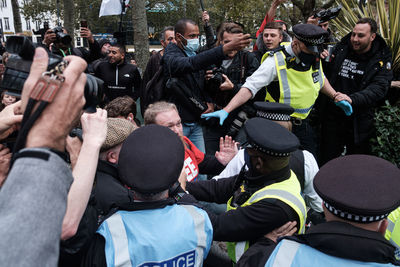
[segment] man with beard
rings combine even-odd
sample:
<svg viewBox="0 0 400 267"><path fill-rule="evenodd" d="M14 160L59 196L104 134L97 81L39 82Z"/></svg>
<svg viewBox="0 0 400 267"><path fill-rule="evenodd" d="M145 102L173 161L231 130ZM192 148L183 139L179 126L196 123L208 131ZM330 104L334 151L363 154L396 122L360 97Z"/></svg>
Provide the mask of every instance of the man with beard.
<svg viewBox="0 0 400 267"><path fill-rule="evenodd" d="M352 32L345 36L335 48L332 54L332 59L327 74L329 81L339 94L335 99L348 101L354 107L354 114L350 117L343 116L342 112L332 103L327 103L324 107L322 115L321 142L321 164L339 156L344 150L345 145L347 154L371 154L369 142L370 138L374 136L374 109L385 96L392 79L391 62L391 54L390 49L382 37L377 33L377 24L373 19L367 18L362 18L355 25Z"/></svg>
<svg viewBox="0 0 400 267"><path fill-rule="evenodd" d="M106 103L118 97L126 95L130 96L136 100L138 98L138 94L141 82L141 77L137 67L135 65L129 64L125 61L125 49L123 45L119 44L115 44L109 48L108 58L108 62L104 62L99 65L95 72L95 76L103 80L105 87Z"/></svg>

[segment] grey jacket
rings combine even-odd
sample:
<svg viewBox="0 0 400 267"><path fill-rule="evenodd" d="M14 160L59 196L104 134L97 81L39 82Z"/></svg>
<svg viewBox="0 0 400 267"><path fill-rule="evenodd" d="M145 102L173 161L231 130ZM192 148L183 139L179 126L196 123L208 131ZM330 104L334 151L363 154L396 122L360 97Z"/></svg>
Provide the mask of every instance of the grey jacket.
<svg viewBox="0 0 400 267"><path fill-rule="evenodd" d="M68 191L73 180L70 169L63 159L56 154L46 149L41 148L21 149L24 156L16 160L0 192L0 262L2 266L57 266L62 223L66 208Z"/></svg>

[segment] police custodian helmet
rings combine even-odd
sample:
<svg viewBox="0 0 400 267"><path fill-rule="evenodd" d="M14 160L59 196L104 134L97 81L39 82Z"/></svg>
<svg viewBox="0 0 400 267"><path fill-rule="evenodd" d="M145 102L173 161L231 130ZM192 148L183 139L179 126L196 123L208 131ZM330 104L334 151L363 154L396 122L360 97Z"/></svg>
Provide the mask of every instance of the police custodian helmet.
<svg viewBox="0 0 400 267"><path fill-rule="evenodd" d="M400 170L393 164L383 159L374 156L364 155L350 155L331 160L323 166L316 175L314 181L314 186L315 190L322 199L327 210L336 216L346 220L361 223L369 223L382 220L387 217L390 212L400 206L400 196L399 192L400 184Z"/></svg>
<svg viewBox="0 0 400 267"><path fill-rule="evenodd" d="M183 167L184 159L184 148L183 143L179 136L166 127L157 125L149 125L140 128L132 132L123 144L120 152L118 164L118 170L121 181L135 191L142 193L156 193L161 192L169 188L177 181Z"/></svg>

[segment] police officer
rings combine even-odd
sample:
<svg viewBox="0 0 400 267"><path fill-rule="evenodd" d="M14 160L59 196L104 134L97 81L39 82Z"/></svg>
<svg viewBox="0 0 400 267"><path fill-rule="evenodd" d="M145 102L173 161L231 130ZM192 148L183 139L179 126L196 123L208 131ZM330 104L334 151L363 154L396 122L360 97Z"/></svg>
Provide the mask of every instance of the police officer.
<svg viewBox="0 0 400 267"><path fill-rule="evenodd" d="M311 208L308 212L308 219L310 219L310 214L313 223L317 223L321 221L323 213L322 206L322 201L313 188L313 181L314 177L319 170L318 165L313 155L306 150L298 149L292 153L289 162L289 166L299 180L301 187L301 191L305 199L306 205ZM256 110L256 116L262 118L273 121L284 127L291 132L292 129L292 119L290 115L295 111L291 106L284 104L272 102L255 102L254 107ZM244 154L244 149L241 149L235 157L231 160L223 171L217 176L213 177L213 179L218 179L227 178L238 174L245 163Z"/></svg>
<svg viewBox="0 0 400 267"><path fill-rule="evenodd" d="M300 194L300 185L295 175L290 169L288 165L291 152L295 151L299 145L298 139L291 133L281 126L271 121L259 118L254 118L246 121L245 128L248 139L248 144L245 151L245 159L248 170L243 167L241 173L237 176L225 179L193 182L187 183L186 190L199 200L222 204L227 202L227 212L216 216L210 215L214 230L214 240L221 241L231 241L228 245L228 254L233 262L237 262L246 249L258 239L267 233L289 221L296 221L299 233L303 233L306 216L306 209L304 201Z"/></svg>
<svg viewBox="0 0 400 267"><path fill-rule="evenodd" d="M396 249L395 256L397 260L400 260L400 207L399 207L388 215L388 226L385 233L385 238L390 241L392 245L396 247Z"/></svg>
<svg viewBox="0 0 400 267"><path fill-rule="evenodd" d="M314 179L314 188L324 201L324 210L327 222L311 227L306 234L292 237L285 237L277 246L271 241L264 240L263 245L257 244L247 251L237 266L365 266L388 266L399 265L394 256L395 248L383 236L388 225L387 217L389 213L398 207L400 203L400 197L398 190L400 183L400 170L390 162L373 156L363 155L351 155L332 160L322 167Z"/></svg>
<svg viewBox="0 0 400 267"><path fill-rule="evenodd" d="M182 171L184 159L184 147L179 137L173 132L165 127L157 125L148 125L134 131L123 143L119 157L118 170L121 182L130 187L133 192L134 203L125 205L121 204L119 210L103 222L98 229L95 239L92 243L83 266L201 266L208 253L212 240L212 228L210 220L205 211L189 204L178 205L177 201L182 196L175 194L175 188L179 187L178 178Z"/></svg>
<svg viewBox="0 0 400 267"><path fill-rule="evenodd" d="M265 101L284 103L293 107L296 111L292 116L298 119L298 123L293 129L293 133L300 139L301 145L315 155L316 149L315 142L312 137L311 128L305 120L310 112L320 91L333 100L336 96L336 92L328 82L323 73L320 58L320 54L323 49L323 44L325 37L328 33L318 26L309 24L298 24L293 27L294 38L292 42L281 50L275 53L269 53L270 56L262 63L256 72L248 78L239 91L224 109L211 113L202 115L203 118L214 117L219 117L221 124L231 112L255 96L257 92L274 81L278 81L274 89L269 86ZM351 114L351 105L346 101L342 101L339 105L349 114Z"/></svg>

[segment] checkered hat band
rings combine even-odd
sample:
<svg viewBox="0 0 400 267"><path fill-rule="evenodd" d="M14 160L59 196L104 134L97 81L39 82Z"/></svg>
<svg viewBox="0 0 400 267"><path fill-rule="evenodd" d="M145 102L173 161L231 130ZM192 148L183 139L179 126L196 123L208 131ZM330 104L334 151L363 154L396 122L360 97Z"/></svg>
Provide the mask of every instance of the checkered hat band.
<svg viewBox="0 0 400 267"><path fill-rule="evenodd" d="M342 211L336 208L324 201L324 204L327 209L333 214L338 217L351 221L361 223L369 223L379 221L387 217L389 214L380 215L376 216L369 216L357 215Z"/></svg>
<svg viewBox="0 0 400 267"><path fill-rule="evenodd" d="M257 111L256 115L257 117L261 117L267 119L277 121L290 121L290 115L277 113L272 113L261 111Z"/></svg>
<svg viewBox="0 0 400 267"><path fill-rule="evenodd" d="M298 35L294 34L296 38L303 42L307 44L314 45L318 45L323 44L325 40L325 36L321 36L321 37L317 39L313 38L302 37Z"/></svg>
<svg viewBox="0 0 400 267"><path fill-rule="evenodd" d="M268 150L262 147L251 141L248 141L248 144L250 147L260 151L271 156L280 157L285 157L290 156L290 152L286 152L284 153L280 152L276 152Z"/></svg>

